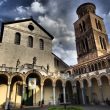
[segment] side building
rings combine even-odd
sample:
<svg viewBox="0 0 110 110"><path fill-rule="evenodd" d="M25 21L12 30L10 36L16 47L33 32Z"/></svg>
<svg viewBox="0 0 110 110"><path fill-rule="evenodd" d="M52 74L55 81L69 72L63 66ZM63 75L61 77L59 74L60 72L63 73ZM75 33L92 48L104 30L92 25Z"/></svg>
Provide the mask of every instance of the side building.
<svg viewBox="0 0 110 110"><path fill-rule="evenodd" d="M96 14L96 6L92 3L85 3L81 5L80 5L77 10L78 18L79 18L74 24L76 39L76 47L78 59L78 64L70 68L70 71L72 74L73 75L74 87L76 87L75 93L76 101L79 104L87 104L92 103L96 104L103 103L107 100L107 101L110 100L110 60L109 43L108 38L103 20L104 19L97 15Z"/></svg>
<svg viewBox="0 0 110 110"><path fill-rule="evenodd" d="M65 63L53 53L52 52L52 41L54 37L51 35L41 26L35 21L31 18L29 19L21 20L10 22L3 23L2 26L1 34L0 39L0 56L1 54L0 61L0 106L3 107L7 108L9 103L11 108L12 107L17 107L22 105L29 106L37 106L42 102L45 104L56 104L70 102L72 97L72 87L71 78L69 74L65 72L65 70L70 67ZM66 89L67 91L64 90Z"/></svg>

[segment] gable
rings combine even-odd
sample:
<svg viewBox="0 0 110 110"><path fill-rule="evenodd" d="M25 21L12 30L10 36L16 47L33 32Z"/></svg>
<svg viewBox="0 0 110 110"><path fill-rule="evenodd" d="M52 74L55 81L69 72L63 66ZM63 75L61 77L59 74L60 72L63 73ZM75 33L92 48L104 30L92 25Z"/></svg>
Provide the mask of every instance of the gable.
<svg viewBox="0 0 110 110"><path fill-rule="evenodd" d="M53 40L54 37L49 33L40 25L35 21L32 19L24 19L26 20L21 20L10 22L3 23L3 27L9 28L17 30L24 32L25 32L36 35L48 38L52 40ZM35 28L31 30L29 27L30 25L34 27Z"/></svg>

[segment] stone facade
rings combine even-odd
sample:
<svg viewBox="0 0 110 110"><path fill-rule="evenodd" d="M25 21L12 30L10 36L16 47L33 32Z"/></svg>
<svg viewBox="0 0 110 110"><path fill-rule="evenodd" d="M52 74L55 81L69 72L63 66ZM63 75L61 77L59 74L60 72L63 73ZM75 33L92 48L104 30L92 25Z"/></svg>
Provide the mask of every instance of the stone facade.
<svg viewBox="0 0 110 110"><path fill-rule="evenodd" d="M76 39L76 43L78 58L78 62L81 63L79 62L84 62L86 60L90 60L97 57L101 56L107 53L108 45L108 38L106 32L106 31L103 20L102 18L95 14L95 9L96 9L94 5L95 4L87 3L85 5L81 5L77 10L77 11L79 18L74 24Z"/></svg>
<svg viewBox="0 0 110 110"><path fill-rule="evenodd" d="M11 108L12 107L18 107L22 105L29 106L37 106L41 105L41 102L45 104L57 104L64 103L68 102L69 104L71 102L72 94L72 84L70 74L65 71L65 70L70 67L65 63L53 53L52 52L52 44L53 36L51 35L42 27L36 22L32 19L24 19L26 20L22 20L11 22L3 23L2 28L0 40L1 41L0 46L0 56L1 54L0 61L0 89L2 93L1 95L0 93L0 106L5 107L6 110L9 104ZM34 89L33 90L29 89L29 82L30 78L36 80L36 85ZM64 90L66 89L67 91Z"/></svg>
<svg viewBox="0 0 110 110"><path fill-rule="evenodd" d="M69 70L73 77L74 92L74 96L77 104L102 104L109 103L110 101L110 58L109 43L108 38L104 24L103 19L95 13L96 7L94 4L90 3L84 3L86 4L82 4L77 10L77 12L79 19L74 23L76 38L76 45L78 57L78 64L75 65L69 69Z"/></svg>

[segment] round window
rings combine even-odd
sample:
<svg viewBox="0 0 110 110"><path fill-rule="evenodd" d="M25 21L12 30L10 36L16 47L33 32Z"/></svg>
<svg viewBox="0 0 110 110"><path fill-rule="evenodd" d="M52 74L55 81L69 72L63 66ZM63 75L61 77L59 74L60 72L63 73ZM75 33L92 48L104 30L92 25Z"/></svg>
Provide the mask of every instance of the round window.
<svg viewBox="0 0 110 110"><path fill-rule="evenodd" d="M31 25L28 25L29 30L33 31L34 29L33 25L29 24Z"/></svg>

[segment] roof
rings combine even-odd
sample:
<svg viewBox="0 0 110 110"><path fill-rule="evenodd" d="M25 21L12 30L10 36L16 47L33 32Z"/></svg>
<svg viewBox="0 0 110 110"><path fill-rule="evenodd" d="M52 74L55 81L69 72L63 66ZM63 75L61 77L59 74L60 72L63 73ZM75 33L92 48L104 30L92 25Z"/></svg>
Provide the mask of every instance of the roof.
<svg viewBox="0 0 110 110"><path fill-rule="evenodd" d="M69 67L71 67L67 64L60 58L53 53L52 54L65 65Z"/></svg>
<svg viewBox="0 0 110 110"><path fill-rule="evenodd" d="M10 24L23 22L30 21L34 22L41 30L43 30L53 41L54 37L47 31L45 30L47 29L45 29L36 21L32 18L28 18L30 19L25 19L13 21L5 22L2 23L2 28L3 28L5 24ZM3 29L0 30L3 31Z"/></svg>
<svg viewBox="0 0 110 110"><path fill-rule="evenodd" d="M88 2L86 3L85 3L81 5L78 7L76 12L78 13L78 9L79 11L81 7L85 6L90 5L94 6L95 10L96 8L95 4Z"/></svg>

